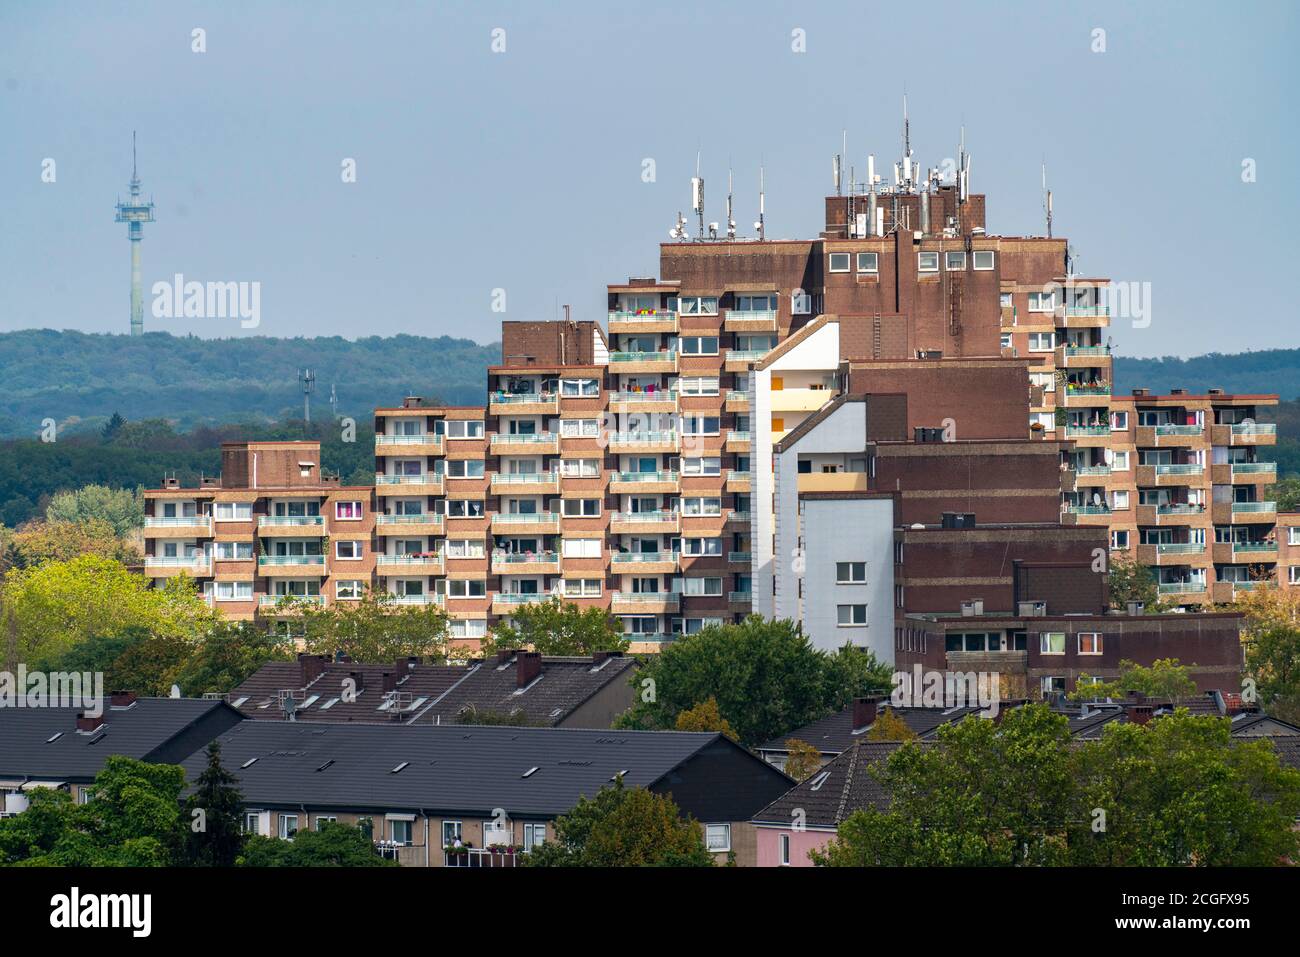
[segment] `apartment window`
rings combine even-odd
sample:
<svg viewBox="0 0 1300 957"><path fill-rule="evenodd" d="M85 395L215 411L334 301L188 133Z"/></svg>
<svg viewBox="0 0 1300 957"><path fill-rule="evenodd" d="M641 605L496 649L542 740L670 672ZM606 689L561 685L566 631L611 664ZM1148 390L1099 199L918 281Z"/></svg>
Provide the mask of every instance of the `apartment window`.
<svg viewBox="0 0 1300 957"><path fill-rule="evenodd" d="M446 515L451 518L476 518L483 517L485 513L483 500L448 499L446 503Z"/></svg>
<svg viewBox="0 0 1300 957"><path fill-rule="evenodd" d="M1013 347L1012 333L1000 333L1000 347L1003 349L1009 349Z"/></svg>
<svg viewBox="0 0 1300 957"><path fill-rule="evenodd" d="M485 545L482 539L447 539L445 547L445 554L447 558L485 558Z"/></svg>
<svg viewBox="0 0 1300 957"><path fill-rule="evenodd" d="M723 592L723 583L721 577L676 577L673 582L673 590L685 596L721 596Z"/></svg>
<svg viewBox="0 0 1300 957"><path fill-rule="evenodd" d="M681 417L681 426L683 435L710 436L719 435L720 417L702 415L688 414Z"/></svg>
<svg viewBox="0 0 1300 957"><path fill-rule="evenodd" d="M1129 530L1112 530L1111 535L1111 548L1118 550L1125 550L1129 548Z"/></svg>
<svg viewBox="0 0 1300 957"><path fill-rule="evenodd" d="M837 584L860 584L866 582L866 562L837 562L836 566Z"/></svg>
<svg viewBox="0 0 1300 957"><path fill-rule="evenodd" d="M1044 697L1065 692L1065 678L1062 676L1045 676L1041 680L1040 687Z"/></svg>
<svg viewBox="0 0 1300 957"><path fill-rule="evenodd" d="M598 459L562 459L560 465L560 473L566 477L598 477L600 473L600 464Z"/></svg>
<svg viewBox="0 0 1300 957"><path fill-rule="evenodd" d="M455 846L462 838L463 823L458 820L444 820L441 827L442 839L442 843L444 847Z"/></svg>
<svg viewBox="0 0 1300 957"><path fill-rule="evenodd" d="M561 514L566 517L598 517L601 513L601 499L592 499L562 499L561 504Z"/></svg>
<svg viewBox="0 0 1300 957"><path fill-rule="evenodd" d="M1046 655L1065 654L1066 636L1064 632L1044 632L1040 634L1040 653Z"/></svg>
<svg viewBox="0 0 1300 957"><path fill-rule="evenodd" d="M485 460L449 460L446 464L446 474L448 478L482 478L485 474Z"/></svg>
<svg viewBox="0 0 1300 957"><path fill-rule="evenodd" d="M364 550L364 541L342 540L336 542L336 558L348 560L357 560L363 558Z"/></svg>
<svg viewBox="0 0 1300 957"><path fill-rule="evenodd" d="M981 271L986 271L993 270L995 265L995 255L994 251L988 250L972 252L972 263L974 270Z"/></svg>
<svg viewBox="0 0 1300 957"><path fill-rule="evenodd" d="M600 393L600 385L598 379L561 379L561 395L567 397L598 397Z"/></svg>
<svg viewBox="0 0 1300 957"><path fill-rule="evenodd" d="M1112 501L1111 508L1117 510L1129 509L1129 492L1126 490L1114 490L1112 493Z"/></svg>
<svg viewBox="0 0 1300 957"><path fill-rule="evenodd" d="M412 828L413 822L406 820L390 820L390 839L395 844L403 846L410 846L412 843Z"/></svg>
<svg viewBox="0 0 1300 957"><path fill-rule="evenodd" d="M719 340L717 336L683 336L680 340L679 349L682 354L691 355L718 355Z"/></svg>
<svg viewBox="0 0 1300 957"><path fill-rule="evenodd" d="M599 419L561 419L561 436L567 438L594 438L599 436Z"/></svg>
<svg viewBox="0 0 1300 957"><path fill-rule="evenodd" d="M446 438L451 439L459 439L482 438L485 433L483 420L447 420L446 425Z"/></svg>
<svg viewBox="0 0 1300 957"><path fill-rule="evenodd" d="M487 633L487 619L454 619L448 622L448 631L451 638L463 639L484 638Z"/></svg>
<svg viewBox="0 0 1300 957"><path fill-rule="evenodd" d="M1110 427L1112 431L1126 431L1128 428L1128 413L1125 411L1110 412Z"/></svg>
<svg viewBox="0 0 1300 957"><path fill-rule="evenodd" d="M690 556L722 555L722 540L718 538L682 538L681 543L681 554Z"/></svg>
<svg viewBox="0 0 1300 957"><path fill-rule="evenodd" d="M1055 392L1056 377L1051 373L1030 373L1030 379L1031 385L1041 387L1045 393Z"/></svg>
<svg viewBox="0 0 1300 957"><path fill-rule="evenodd" d="M874 252L859 252L857 255L857 273L878 274L878 254Z"/></svg>
<svg viewBox="0 0 1300 957"><path fill-rule="evenodd" d="M315 828L317 831L321 831L326 823L337 823L337 816L331 815L318 815L315 820Z"/></svg>
<svg viewBox="0 0 1300 957"><path fill-rule="evenodd" d="M566 597L599 597L602 593L602 579L563 579L563 592Z"/></svg>
<svg viewBox="0 0 1300 957"><path fill-rule="evenodd" d="M838 253L830 253L828 259L828 270L832 273L846 273L850 271L850 254L846 252L840 252Z"/></svg>
<svg viewBox="0 0 1300 957"><path fill-rule="evenodd" d="M1055 332L1028 333L1028 347L1030 351L1040 352L1051 351L1055 348Z"/></svg>
<svg viewBox="0 0 1300 957"><path fill-rule="evenodd" d="M338 520L360 520L363 516L363 504L359 501L340 501L335 503L335 518Z"/></svg>
<svg viewBox="0 0 1300 957"><path fill-rule="evenodd" d="M1129 471L1129 451L1117 451L1112 453L1112 457L1110 465L1112 471Z"/></svg>
<svg viewBox="0 0 1300 957"><path fill-rule="evenodd" d="M1049 312L1053 312L1055 308L1055 291L1051 292L1032 292L1028 293L1028 311L1040 313Z"/></svg>
<svg viewBox="0 0 1300 957"><path fill-rule="evenodd" d="M1300 526L1292 526L1288 528L1288 545L1300 545Z"/></svg>
<svg viewBox="0 0 1300 957"><path fill-rule="evenodd" d="M683 515L703 515L716 516L721 514L721 497L686 497L681 500L681 509Z"/></svg>
<svg viewBox="0 0 1300 957"><path fill-rule="evenodd" d="M703 395L707 396L718 395L720 382L718 377L684 377L679 380L679 389L682 395Z"/></svg>
<svg viewBox="0 0 1300 957"><path fill-rule="evenodd" d="M248 521L252 519L253 511L252 503L228 502L216 502L213 506L213 516L215 521Z"/></svg>
<svg viewBox="0 0 1300 957"><path fill-rule="evenodd" d="M1293 585L1300 584L1300 566L1289 566L1289 583Z"/></svg>
<svg viewBox="0 0 1300 957"><path fill-rule="evenodd" d="M947 252L945 255L945 269L949 271L961 271L965 269L966 263L966 256L965 252Z"/></svg>
<svg viewBox="0 0 1300 957"><path fill-rule="evenodd" d="M249 581L219 581L211 583L211 589L210 593L216 601L227 601L250 600L253 596L253 583Z"/></svg>
<svg viewBox="0 0 1300 957"><path fill-rule="evenodd" d="M939 268L939 252L918 252L917 266L918 272L925 273L930 273L937 272Z"/></svg>
<svg viewBox="0 0 1300 957"><path fill-rule="evenodd" d="M461 579L449 579L447 583L447 596L453 598L467 598L484 597L486 593L486 581L482 579L465 580Z"/></svg>
<svg viewBox="0 0 1300 957"><path fill-rule="evenodd" d="M1000 304L1001 308L1014 308L1014 301L1013 294L1008 292L1000 293Z"/></svg>
<svg viewBox="0 0 1300 957"><path fill-rule="evenodd" d="M289 840L293 839L298 830L298 823L299 819L297 815L291 815L281 814L279 818L279 838Z"/></svg>
<svg viewBox="0 0 1300 957"><path fill-rule="evenodd" d="M246 812L243 817L243 824L242 829L243 833L257 835L260 830L260 816L259 812L254 811L250 812Z"/></svg>
<svg viewBox="0 0 1300 957"><path fill-rule="evenodd" d="M524 837L523 849L526 853L546 842L546 823L525 823L523 827Z"/></svg>
<svg viewBox="0 0 1300 957"><path fill-rule="evenodd" d="M602 553L602 539L574 539L566 538L562 540L561 549L563 557L570 558L599 558Z"/></svg>
<svg viewBox="0 0 1300 957"><path fill-rule="evenodd" d="M683 457L681 461L681 474L685 476L717 476L721 474L720 457Z"/></svg>
<svg viewBox="0 0 1300 957"><path fill-rule="evenodd" d="M773 294L763 294L761 295L736 295L736 310L741 311L777 311L777 296Z"/></svg>
<svg viewBox="0 0 1300 957"><path fill-rule="evenodd" d="M213 546L213 558L219 560L250 560L253 556L253 542L228 541L226 542L215 542Z"/></svg>
<svg viewBox="0 0 1300 957"><path fill-rule="evenodd" d="M1078 635L1078 653L1081 655L1098 655L1102 654L1102 637L1101 633L1091 632L1080 632Z"/></svg>
<svg viewBox="0 0 1300 957"><path fill-rule="evenodd" d="M837 617L838 625L842 627L863 626L867 625L867 604L842 604L837 606Z"/></svg>
<svg viewBox="0 0 1300 957"><path fill-rule="evenodd" d="M361 599L364 595L366 585L364 581L360 580L338 580L336 583L336 598L343 600L356 600Z"/></svg>
<svg viewBox="0 0 1300 957"><path fill-rule="evenodd" d="M723 853L731 850L730 834L730 824L706 824L706 845L709 852L714 853Z"/></svg>
<svg viewBox="0 0 1300 957"><path fill-rule="evenodd" d="M684 296L676 300L678 304L677 310L683 315L718 315L718 297L700 296L696 297ZM673 302L670 298L669 307L671 311Z"/></svg>

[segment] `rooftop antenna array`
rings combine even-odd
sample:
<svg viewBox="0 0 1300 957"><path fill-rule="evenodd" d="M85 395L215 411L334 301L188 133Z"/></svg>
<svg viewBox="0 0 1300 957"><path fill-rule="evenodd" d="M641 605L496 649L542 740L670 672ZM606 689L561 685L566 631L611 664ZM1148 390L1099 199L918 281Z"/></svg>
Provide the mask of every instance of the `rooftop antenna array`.
<svg viewBox="0 0 1300 957"><path fill-rule="evenodd" d="M734 240L736 237L736 224L734 220L733 209L733 176L732 171L729 167L728 178L728 187L726 213L727 229L727 236L728 240Z"/></svg>
<svg viewBox="0 0 1300 957"><path fill-rule="evenodd" d="M764 182L764 167L760 164L759 205L759 217L755 225L758 235L759 242L765 240L765 205Z"/></svg>
<svg viewBox="0 0 1300 957"><path fill-rule="evenodd" d="M1052 238L1052 221L1053 217L1052 198L1052 192L1047 188L1046 171L1045 162L1042 167L1042 177L1043 205L1045 217L1047 234L1047 238Z"/></svg>
<svg viewBox="0 0 1300 957"><path fill-rule="evenodd" d="M314 373L309 369L299 370L298 379L304 398L304 419L306 424L310 424L311 420L310 415L310 397L315 388L316 378Z"/></svg>
<svg viewBox="0 0 1300 957"><path fill-rule="evenodd" d="M692 204L698 218L698 238L702 240L704 236L704 181L700 173L700 154L697 150L696 175L691 179L692 197Z"/></svg>

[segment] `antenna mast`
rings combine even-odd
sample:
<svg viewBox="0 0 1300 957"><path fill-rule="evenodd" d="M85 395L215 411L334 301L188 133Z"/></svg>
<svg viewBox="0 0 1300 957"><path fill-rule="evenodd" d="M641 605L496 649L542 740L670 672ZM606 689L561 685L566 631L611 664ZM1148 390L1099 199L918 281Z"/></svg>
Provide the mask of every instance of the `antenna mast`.
<svg viewBox="0 0 1300 957"><path fill-rule="evenodd" d="M733 209L733 173L729 166L728 177L728 186L726 212L727 236L729 240L734 240L736 236L736 224L734 220Z"/></svg>
<svg viewBox="0 0 1300 957"><path fill-rule="evenodd" d="M1045 163L1042 166L1043 207L1045 214L1047 237L1052 239L1052 221L1053 217L1052 200L1052 192L1047 188L1046 177L1046 168Z"/></svg>
<svg viewBox="0 0 1300 957"><path fill-rule="evenodd" d="M299 370L299 384L304 396L304 417L305 423L309 425L311 421L310 414L310 397L315 387L316 378L314 373L309 368L304 370Z"/></svg>
<svg viewBox="0 0 1300 957"><path fill-rule="evenodd" d="M700 174L700 152L697 151L696 175L691 179L693 207L698 216L698 238L703 241L704 235L704 181Z"/></svg>
<svg viewBox="0 0 1300 957"><path fill-rule="evenodd" d="M759 215L758 221L755 224L758 234L758 239L762 242L765 238L765 205L764 182L764 167L760 165Z"/></svg>

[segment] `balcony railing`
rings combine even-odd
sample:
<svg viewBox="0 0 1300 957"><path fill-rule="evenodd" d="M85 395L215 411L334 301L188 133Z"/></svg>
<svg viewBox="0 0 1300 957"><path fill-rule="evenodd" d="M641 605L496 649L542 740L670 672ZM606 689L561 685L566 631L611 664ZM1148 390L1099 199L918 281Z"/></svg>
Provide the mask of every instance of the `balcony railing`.
<svg viewBox="0 0 1300 957"><path fill-rule="evenodd" d="M1110 434L1110 427L1107 425L1066 425L1065 432L1067 437L1094 436L1106 436Z"/></svg>
<svg viewBox="0 0 1300 957"><path fill-rule="evenodd" d="M1081 477L1094 476L1107 476L1111 474L1112 470L1110 466L1106 465L1080 466L1076 468L1076 474Z"/></svg>
<svg viewBox="0 0 1300 957"><path fill-rule="evenodd" d="M1204 512L1204 506L1200 505L1185 503L1170 503L1157 506L1157 514L1165 515L1196 514Z"/></svg>
<svg viewBox="0 0 1300 957"><path fill-rule="evenodd" d="M380 513L376 515L376 525L406 525L427 524L442 525L444 520L444 515L432 513L393 515Z"/></svg>
<svg viewBox="0 0 1300 957"><path fill-rule="evenodd" d="M539 525L558 522L560 514L556 512L516 513L505 512L493 515L492 520L493 525L501 524L506 525L510 524Z"/></svg>
<svg viewBox="0 0 1300 957"><path fill-rule="evenodd" d="M664 510L654 511L628 512L614 512L611 517L611 521L618 522L651 524L656 523L677 522L679 512Z"/></svg>
<svg viewBox="0 0 1300 957"><path fill-rule="evenodd" d="M752 441L752 436L751 432L747 431L730 430L725 437L728 442L748 442Z"/></svg>
<svg viewBox="0 0 1300 957"><path fill-rule="evenodd" d="M1204 471L1204 466L1199 464L1156 464L1155 469L1156 475L1201 475Z"/></svg>
<svg viewBox="0 0 1300 957"><path fill-rule="evenodd" d="M630 606L652 606L664 604L674 608L680 606L680 594L676 592L628 592L618 591L613 594L613 601L619 605Z"/></svg>
<svg viewBox="0 0 1300 957"><path fill-rule="evenodd" d="M1204 593L1207 589L1206 582L1161 582L1158 589L1160 594L1193 594Z"/></svg>
<svg viewBox="0 0 1300 957"><path fill-rule="evenodd" d="M325 556L320 554L314 555L265 555L258 558L258 566L293 566L297 565L310 566L324 566Z"/></svg>
<svg viewBox="0 0 1300 957"><path fill-rule="evenodd" d="M678 314L674 311L666 310L638 311L612 310L608 313L608 320L615 322L639 322L672 321L678 319Z"/></svg>
<svg viewBox="0 0 1300 957"><path fill-rule="evenodd" d="M1067 386L1066 392L1067 396L1106 396L1111 394L1111 388L1107 385L1077 385L1071 384Z"/></svg>
<svg viewBox="0 0 1300 957"><path fill-rule="evenodd" d="M1099 345L1093 346L1071 345L1067 344L1064 348L1064 353L1067 357L1074 356L1105 356L1110 354L1108 349L1104 346Z"/></svg>
<svg viewBox="0 0 1300 957"><path fill-rule="evenodd" d="M282 602L293 605L323 606L325 602L323 595L292 595L288 594L278 595L260 595L258 602L259 607L263 608L277 606Z"/></svg>
<svg viewBox="0 0 1300 957"><path fill-rule="evenodd" d="M550 392L542 393L494 393L489 396L491 403L495 405L530 404L551 403L555 401L558 393Z"/></svg>
<svg viewBox="0 0 1300 957"><path fill-rule="evenodd" d="M646 431L642 432L615 432L610 435L610 446L629 445L660 444L669 444L676 443L678 434L674 431Z"/></svg>
<svg viewBox="0 0 1300 957"><path fill-rule="evenodd" d="M539 433L522 434L494 433L491 437L491 446L508 445L547 445L554 444L558 439L558 433L543 432Z"/></svg>
<svg viewBox="0 0 1300 957"><path fill-rule="evenodd" d="M679 481L679 473L670 471L637 471L635 472L616 472L612 477L612 481L622 483L673 483Z"/></svg>
<svg viewBox="0 0 1300 957"><path fill-rule="evenodd" d="M1276 552L1278 548L1277 542L1259 541L1252 541L1250 542L1232 542L1232 551L1235 553L1253 553Z"/></svg>
<svg viewBox="0 0 1300 957"><path fill-rule="evenodd" d="M729 603L741 603L752 604L753 595L752 591L730 591L729 596Z"/></svg>
<svg viewBox="0 0 1300 957"><path fill-rule="evenodd" d="M1271 512L1276 511L1276 502L1272 501L1260 501L1256 502L1232 502L1232 513L1254 513Z"/></svg>
<svg viewBox="0 0 1300 957"><path fill-rule="evenodd" d="M193 556L145 556L145 568L155 567L162 568L177 568L188 569L197 571L209 569L211 564L210 559L202 554Z"/></svg>
<svg viewBox="0 0 1300 957"><path fill-rule="evenodd" d="M555 551L540 551L529 553L508 553L504 552L494 553L491 560L494 566L500 565L505 566L523 564L554 563L558 564L560 557L559 553Z"/></svg>
<svg viewBox="0 0 1300 957"><path fill-rule="evenodd" d="M1166 424L1154 426L1156 436L1195 436L1204 433L1204 426L1197 424Z"/></svg>
<svg viewBox="0 0 1300 957"><path fill-rule="evenodd" d="M444 596L429 594L402 594L388 593L382 597L385 603L394 605L405 606L444 605Z"/></svg>
<svg viewBox="0 0 1300 957"><path fill-rule="evenodd" d="M617 552L612 555L612 564L617 565L627 565L652 564L670 562L676 562L679 556L678 552Z"/></svg>
<svg viewBox="0 0 1300 957"><path fill-rule="evenodd" d="M1166 555L1201 554L1205 552L1207 547L1205 543L1157 543L1157 555Z"/></svg>
<svg viewBox="0 0 1300 957"><path fill-rule="evenodd" d="M726 360L745 361L758 361L765 357L770 350L750 350L728 349L726 353Z"/></svg>
<svg viewBox="0 0 1300 957"><path fill-rule="evenodd" d="M440 485L443 481L443 473L427 473L419 475L376 475L376 485Z"/></svg>
<svg viewBox="0 0 1300 957"><path fill-rule="evenodd" d="M558 481L559 473L552 471L531 473L493 473L491 480L492 486L519 485L541 485L552 484Z"/></svg>
<svg viewBox="0 0 1300 957"><path fill-rule="evenodd" d="M1277 427L1275 423L1239 423L1231 425L1231 435L1276 435Z"/></svg>
<svg viewBox="0 0 1300 957"><path fill-rule="evenodd" d="M1100 304L1094 305L1070 305L1068 304L1064 306L1065 315L1068 317L1100 317L1109 316L1109 306Z"/></svg>
<svg viewBox="0 0 1300 957"><path fill-rule="evenodd" d="M645 403L659 403L676 402L678 398L678 391L665 389L652 391L617 391L610 395L610 402L630 404Z"/></svg>
<svg viewBox="0 0 1300 957"><path fill-rule="evenodd" d="M730 551L727 556L727 560L732 563L739 563L750 564L752 561L752 553L748 551Z"/></svg>
<svg viewBox="0 0 1300 957"><path fill-rule="evenodd" d="M319 527L324 525L324 516L318 515L314 516L263 516L258 519L258 527Z"/></svg>
<svg viewBox="0 0 1300 957"><path fill-rule="evenodd" d="M376 565L405 566L423 566L431 564L443 564L443 555L439 552L433 552L426 554L415 554L393 555L381 554L376 557Z"/></svg>
<svg viewBox="0 0 1300 957"><path fill-rule="evenodd" d="M404 445L441 444L444 436L432 433L425 433L406 435L391 435L379 433L375 435L376 445Z"/></svg>
<svg viewBox="0 0 1300 957"><path fill-rule="evenodd" d="M192 516L170 517L145 517L143 526L147 528L198 527L211 529L211 517L207 515L196 515Z"/></svg>
<svg viewBox="0 0 1300 957"><path fill-rule="evenodd" d="M482 868L500 867L511 868L522 865L518 863L523 854L476 848L461 848L454 851L444 852L444 866L449 867Z"/></svg>
<svg viewBox="0 0 1300 957"><path fill-rule="evenodd" d="M1231 470L1232 474L1249 474L1268 473L1275 472L1277 467L1275 462L1244 462L1242 463L1231 463Z"/></svg>
<svg viewBox="0 0 1300 957"><path fill-rule="evenodd" d="M1081 515L1099 515L1108 514L1112 511L1107 505L1084 505L1066 504L1062 510L1068 514Z"/></svg>
<svg viewBox="0 0 1300 957"><path fill-rule="evenodd" d="M610 351L609 356L610 362L614 364L628 362L675 362L677 355L675 350L662 350L660 351Z"/></svg>

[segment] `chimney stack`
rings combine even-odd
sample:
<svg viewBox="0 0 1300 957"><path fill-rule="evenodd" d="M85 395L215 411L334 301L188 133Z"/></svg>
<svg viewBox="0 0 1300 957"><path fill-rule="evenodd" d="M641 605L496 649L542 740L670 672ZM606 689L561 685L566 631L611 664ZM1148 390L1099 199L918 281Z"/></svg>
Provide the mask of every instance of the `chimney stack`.
<svg viewBox="0 0 1300 957"><path fill-rule="evenodd" d="M118 690L110 693L110 707L117 709L124 709L129 707L136 702L137 696L134 691Z"/></svg>
<svg viewBox="0 0 1300 957"><path fill-rule="evenodd" d="M78 712L76 718L75 724L77 732L86 733L94 732L104 724L105 719L102 714L95 717L87 717L84 712Z"/></svg>
<svg viewBox="0 0 1300 957"><path fill-rule="evenodd" d="M504 666L513 657L518 653L518 649L499 649L496 654L496 663L498 667Z"/></svg>
<svg viewBox="0 0 1300 957"><path fill-rule="evenodd" d="M381 673L381 685L383 692L387 692L395 690L397 682L394 672L386 670Z"/></svg>
<svg viewBox="0 0 1300 957"><path fill-rule="evenodd" d="M517 653L516 678L516 688L524 688L537 678L541 672L541 653L533 651L531 652L521 651Z"/></svg>
<svg viewBox="0 0 1300 957"><path fill-rule="evenodd" d="M1152 719L1154 711L1154 707L1147 704L1128 704L1125 709L1127 719L1130 723L1138 725L1145 725Z"/></svg>
<svg viewBox="0 0 1300 957"><path fill-rule="evenodd" d="M593 666L598 665L611 658L615 658L622 657L622 652L608 650L594 651L591 657Z"/></svg>
<svg viewBox="0 0 1300 957"><path fill-rule="evenodd" d="M323 673L325 666L325 659L320 656L303 653L299 653L298 658L300 669L301 684L305 687L313 682Z"/></svg>
<svg viewBox="0 0 1300 957"><path fill-rule="evenodd" d="M350 671L349 676L353 681L355 692L359 694L365 689L365 673L362 671Z"/></svg>
<svg viewBox="0 0 1300 957"><path fill-rule="evenodd" d="M852 710L852 726L853 730L864 728L874 723L878 713L878 707L883 698L876 696L869 697L858 697L853 700Z"/></svg>

